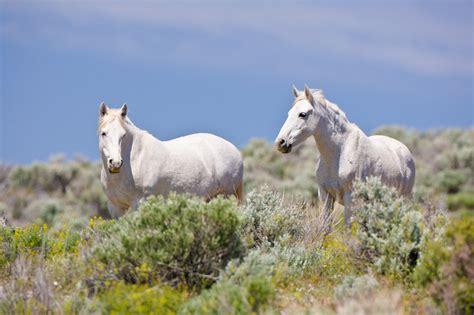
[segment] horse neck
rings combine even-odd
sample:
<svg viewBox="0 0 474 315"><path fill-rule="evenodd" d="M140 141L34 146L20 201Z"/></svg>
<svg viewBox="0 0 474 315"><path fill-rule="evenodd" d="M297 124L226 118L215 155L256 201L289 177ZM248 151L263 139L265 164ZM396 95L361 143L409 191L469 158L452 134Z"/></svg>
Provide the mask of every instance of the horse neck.
<svg viewBox="0 0 474 315"><path fill-rule="evenodd" d="M158 152L165 152L165 142L163 142L149 133L148 131L141 129L137 127L132 123L126 126L127 135L130 135L129 139L129 143L130 147L127 146L128 158L135 152L143 150L150 149L150 146L159 146ZM153 141L149 142L152 137ZM131 162L130 160L127 162Z"/></svg>
<svg viewBox="0 0 474 315"><path fill-rule="evenodd" d="M348 122L347 120L337 116L328 109L324 109L324 113L321 113L320 120L318 124L318 128L314 136L318 150L319 150L321 158L329 163L337 161L340 150L347 138L348 133L353 129L353 125Z"/></svg>

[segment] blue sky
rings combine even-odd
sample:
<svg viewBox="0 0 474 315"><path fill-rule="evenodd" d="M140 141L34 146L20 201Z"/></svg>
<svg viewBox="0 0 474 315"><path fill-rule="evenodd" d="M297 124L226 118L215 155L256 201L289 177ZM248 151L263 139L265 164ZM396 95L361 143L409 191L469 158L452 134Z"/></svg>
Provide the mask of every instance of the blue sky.
<svg viewBox="0 0 474 315"><path fill-rule="evenodd" d="M292 100L290 86L295 83L301 89L304 83L324 90L326 97L340 106L350 119L368 133L382 125L398 125L423 129L450 127L469 127L474 125L473 76L473 6L471 1L357 1L291 2L222 1L206 2L190 1L185 3L141 1L1 1L0 42L1 65L0 98L0 161L11 163L29 163L35 160L45 160L59 152L73 158L76 154L92 159L98 159L96 129L99 103L103 100L115 108L126 102L129 107L129 115L136 125L164 140L195 132L210 132L222 136L240 147L256 136L272 141L283 123Z"/></svg>

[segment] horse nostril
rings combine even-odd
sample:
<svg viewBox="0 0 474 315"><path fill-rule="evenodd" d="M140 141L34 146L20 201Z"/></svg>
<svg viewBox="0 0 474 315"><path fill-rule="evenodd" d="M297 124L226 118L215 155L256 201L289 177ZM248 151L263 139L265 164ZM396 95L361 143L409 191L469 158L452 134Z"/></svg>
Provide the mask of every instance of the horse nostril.
<svg viewBox="0 0 474 315"><path fill-rule="evenodd" d="M114 159L110 159L108 160L109 164L112 164L113 160Z"/></svg>
<svg viewBox="0 0 474 315"><path fill-rule="evenodd" d="M279 145L282 146L285 144L285 140L283 139L282 138L279 142Z"/></svg>

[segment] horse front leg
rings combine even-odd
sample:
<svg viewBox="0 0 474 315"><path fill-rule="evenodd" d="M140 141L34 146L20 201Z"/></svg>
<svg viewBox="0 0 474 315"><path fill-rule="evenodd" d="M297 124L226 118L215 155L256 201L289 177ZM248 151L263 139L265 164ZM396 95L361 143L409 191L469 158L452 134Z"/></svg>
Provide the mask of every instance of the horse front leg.
<svg viewBox="0 0 474 315"><path fill-rule="evenodd" d="M323 223L325 227L325 234L327 234L331 231L332 227L331 228L332 223L330 219L332 211L333 211L334 203L334 198L326 191L320 188L319 193L320 199L323 203L323 209L322 207L323 217Z"/></svg>
<svg viewBox="0 0 474 315"><path fill-rule="evenodd" d="M122 214L123 214L120 208L118 207L109 200L107 202L107 207L110 215L112 219L116 219L117 218Z"/></svg>
<svg viewBox="0 0 474 315"><path fill-rule="evenodd" d="M351 228L352 224L352 210L351 205L352 207L352 201L351 192L349 191L344 193L344 220L346 227Z"/></svg>

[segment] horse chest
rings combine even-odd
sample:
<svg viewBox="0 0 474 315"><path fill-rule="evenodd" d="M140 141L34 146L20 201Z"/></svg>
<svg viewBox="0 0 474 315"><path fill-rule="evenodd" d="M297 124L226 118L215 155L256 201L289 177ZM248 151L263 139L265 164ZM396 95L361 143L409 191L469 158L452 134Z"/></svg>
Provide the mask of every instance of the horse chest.
<svg viewBox="0 0 474 315"><path fill-rule="evenodd" d="M103 186L108 198L116 204L122 205L126 207L131 207L136 198L136 191L134 183L128 178L118 175L112 175L103 179Z"/></svg>
<svg viewBox="0 0 474 315"><path fill-rule="evenodd" d="M335 161L330 161L333 163L325 163L321 160L317 169L316 175L317 181L321 189L325 191L334 198L337 202L342 202L345 192L351 184L351 179L354 173L352 168L347 168L352 165L350 164L343 169L342 169L340 164Z"/></svg>

